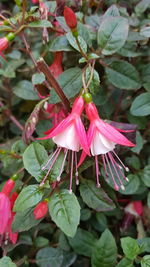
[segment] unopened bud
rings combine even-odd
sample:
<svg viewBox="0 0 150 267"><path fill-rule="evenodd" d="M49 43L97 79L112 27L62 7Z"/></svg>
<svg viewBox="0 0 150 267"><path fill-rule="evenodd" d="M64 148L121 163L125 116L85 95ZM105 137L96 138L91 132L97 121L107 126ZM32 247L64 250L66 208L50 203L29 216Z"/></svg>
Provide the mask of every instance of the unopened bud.
<svg viewBox="0 0 150 267"><path fill-rule="evenodd" d="M43 201L39 203L38 203L33 212L35 219L37 220L42 218L45 217L46 213L47 215L48 207L48 202L49 201L45 200Z"/></svg>
<svg viewBox="0 0 150 267"><path fill-rule="evenodd" d="M76 29L77 25L77 19L75 14L73 10L70 8L66 6L65 5L64 12L64 16L66 23L71 30L72 30Z"/></svg>
<svg viewBox="0 0 150 267"><path fill-rule="evenodd" d="M15 181L11 179L9 179L5 184L2 190L3 193L8 196L12 191L15 185Z"/></svg>

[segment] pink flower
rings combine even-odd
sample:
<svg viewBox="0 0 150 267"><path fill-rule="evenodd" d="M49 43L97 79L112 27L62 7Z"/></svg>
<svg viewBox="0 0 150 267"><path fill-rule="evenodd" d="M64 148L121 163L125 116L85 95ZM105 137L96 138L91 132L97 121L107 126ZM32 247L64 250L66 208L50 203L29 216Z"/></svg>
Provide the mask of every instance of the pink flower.
<svg viewBox="0 0 150 267"><path fill-rule="evenodd" d="M42 218L45 217L46 213L47 215L48 209L48 203L46 199L45 201L43 201L39 203L38 203L33 212L35 219L37 220Z"/></svg>
<svg viewBox="0 0 150 267"><path fill-rule="evenodd" d="M12 191L14 187L15 183L12 179L9 179L5 184L1 192L0 193L0 234L4 234L5 231L9 220L11 216L11 205L10 201L9 196Z"/></svg>
<svg viewBox="0 0 150 267"><path fill-rule="evenodd" d="M52 138L54 142L58 147L43 169L46 169L47 166L52 159L53 159L51 166L42 183L43 184L56 160L61 150L64 149L64 161L63 161L59 176L57 177L57 181L59 181L62 173L65 162L68 152L68 150L72 151L71 164L70 188L70 193L72 190L72 184L73 170L74 162L75 160L76 174L77 172L77 160L76 151L77 153L80 149L84 149L85 153L89 155L89 150L85 129L82 122L80 117L84 108L84 100L80 95L75 101L73 105L71 113L56 126L49 130L45 133L47 136L42 138L38 138L39 140ZM78 184L78 179L77 182Z"/></svg>
<svg viewBox="0 0 150 267"><path fill-rule="evenodd" d="M56 79L63 71L62 62L63 56L63 52L55 52L54 56L54 60L50 67L49 67L51 72L52 72L53 75Z"/></svg>
<svg viewBox="0 0 150 267"><path fill-rule="evenodd" d="M129 203L125 208L125 213L128 213L136 217L142 216L143 212L143 208L142 201L133 201Z"/></svg>
<svg viewBox="0 0 150 267"><path fill-rule="evenodd" d="M32 0L32 3L35 4L39 3L39 0Z"/></svg>
<svg viewBox="0 0 150 267"><path fill-rule="evenodd" d="M49 116L47 117L52 119L52 123L54 127L66 117L66 112L61 104L49 104L46 102L45 101L44 107L46 111L49 115Z"/></svg>
<svg viewBox="0 0 150 267"><path fill-rule="evenodd" d="M110 175L113 181L115 190L116 190L120 189L115 179L114 174L115 173L120 184L122 189L124 189L124 186L120 178L121 175L125 180L128 180L124 175L122 171L122 166L124 167L127 172L129 168L126 168L117 155L114 150L117 144L131 147L136 146L131 142L123 135L119 132L119 130L105 122L100 118L98 112L94 103L90 102L91 103L86 104L86 112L87 116L90 121L90 124L87 135L88 140L88 144L90 148L91 152L92 155L95 156L96 167L97 187L100 187L99 178L99 173L100 175L98 160L98 155L101 155L106 176L110 173ZM78 165L82 163L86 156L85 152L83 152L80 161ZM122 165L121 167L119 163L123 164Z"/></svg>

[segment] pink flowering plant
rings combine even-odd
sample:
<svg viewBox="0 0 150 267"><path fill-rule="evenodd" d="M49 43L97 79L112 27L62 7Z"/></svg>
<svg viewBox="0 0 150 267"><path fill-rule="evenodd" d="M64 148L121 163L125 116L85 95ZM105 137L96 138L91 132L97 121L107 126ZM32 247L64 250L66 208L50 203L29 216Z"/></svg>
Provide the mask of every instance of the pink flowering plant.
<svg viewBox="0 0 150 267"><path fill-rule="evenodd" d="M54 1L38 0L1 0L0 5L0 157L0 267L34 266L47 267L78 267L82 266L103 267L127 267L138 266L145 267L150 266L150 214L150 148L149 138L150 92L150 69L149 56L150 18L149 14L150 6L149 0L131 0L127 1L115 0L100 1L92 0L58 0Z"/></svg>

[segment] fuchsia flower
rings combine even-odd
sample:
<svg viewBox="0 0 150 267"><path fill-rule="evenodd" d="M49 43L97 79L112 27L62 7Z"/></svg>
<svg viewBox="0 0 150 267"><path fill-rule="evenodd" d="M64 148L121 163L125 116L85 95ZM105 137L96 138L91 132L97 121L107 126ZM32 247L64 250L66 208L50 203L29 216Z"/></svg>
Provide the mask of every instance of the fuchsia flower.
<svg viewBox="0 0 150 267"><path fill-rule="evenodd" d="M86 134L85 129L82 122L80 117L82 112L84 108L84 101L83 97L79 96L75 101L73 105L71 113L64 119L55 127L54 127L45 133L47 136L42 138L38 138L39 140L52 138L54 142L58 147L43 169L47 169L46 168L50 161L52 162L50 168L47 173L42 183L42 185L45 181L59 154L62 149L64 149L64 158L60 172L59 176L57 177L57 181L59 181L63 170L68 151L71 151L72 155L71 160L71 166L70 187L70 192L72 192L72 186L73 170L74 162L75 160L76 172L76 181L78 184L77 171L77 158L76 151L77 153L80 149L84 149L85 153L89 155L89 151Z"/></svg>
<svg viewBox="0 0 150 267"><path fill-rule="evenodd" d="M32 0L32 3L35 4L39 3L39 0Z"/></svg>
<svg viewBox="0 0 150 267"><path fill-rule="evenodd" d="M88 141L88 146L90 147L91 153L95 158L96 165L96 169L97 187L100 187L99 178L99 173L100 175L98 160L98 155L101 155L106 176L108 176L109 172L113 181L115 190L119 190L119 187L115 179L114 174L115 173L120 184L122 189L124 189L124 187L120 177L121 175L126 181L128 180L124 175L122 170L122 166L124 167L127 172L128 168L124 166L124 165L121 161L117 155L114 150L117 144L125 146L133 147L135 145L119 132L119 130L105 122L100 118L98 112L94 103L90 102L90 103L86 104L86 112L87 116L90 121L90 124L87 135ZM80 165L83 161L85 159L86 155L85 151L83 151L80 161L78 165ZM118 160L121 164L121 165L117 162Z"/></svg>
<svg viewBox="0 0 150 267"><path fill-rule="evenodd" d="M66 23L70 29L75 29L77 26L77 19L75 14L73 10L70 8L66 6L65 5L64 12L64 16Z"/></svg>
<svg viewBox="0 0 150 267"><path fill-rule="evenodd" d="M37 220L42 218L45 217L46 213L47 215L48 209L48 202L49 201L45 200L43 201L39 203L38 203L33 212L35 219Z"/></svg>
<svg viewBox="0 0 150 267"><path fill-rule="evenodd" d="M6 37L2 37L1 39L0 37L0 53L8 48L9 42L7 38Z"/></svg>
<svg viewBox="0 0 150 267"><path fill-rule="evenodd" d="M49 68L55 78L57 78L63 71L62 62L63 56L63 52L55 52L54 56L54 60L50 67Z"/></svg>

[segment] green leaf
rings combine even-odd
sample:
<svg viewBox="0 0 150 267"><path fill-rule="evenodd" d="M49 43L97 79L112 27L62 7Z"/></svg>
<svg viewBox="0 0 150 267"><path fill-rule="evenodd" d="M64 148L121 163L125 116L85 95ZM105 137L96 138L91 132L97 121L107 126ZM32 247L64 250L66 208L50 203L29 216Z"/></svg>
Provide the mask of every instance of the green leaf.
<svg viewBox="0 0 150 267"><path fill-rule="evenodd" d="M35 21L28 24L29 27L36 27L34 28L41 27L47 27L45 28L53 27L50 21L46 20L38 20L40 21Z"/></svg>
<svg viewBox="0 0 150 267"><path fill-rule="evenodd" d="M5 256L1 258L0 261L0 267L16 267L18 266L14 263L12 261L10 257Z"/></svg>
<svg viewBox="0 0 150 267"><path fill-rule="evenodd" d="M135 192L139 189L140 185L140 181L139 178L137 174L130 174L126 177L128 178L129 182L124 181L124 184L125 190L119 189L119 192L125 195L131 195L135 193L137 193Z"/></svg>
<svg viewBox="0 0 150 267"><path fill-rule="evenodd" d="M43 267L49 266L56 267L61 267L61 265L63 261L63 255L62 250L59 249L59 248L45 247L47 248L40 249L37 254L36 257L36 262L38 266Z"/></svg>
<svg viewBox="0 0 150 267"><path fill-rule="evenodd" d="M35 219L33 214L34 208L28 208L30 209L25 209L27 210L17 212L14 218L13 224L12 226L13 232L18 232L27 231L34 226L38 225L39 224L41 220L37 220Z"/></svg>
<svg viewBox="0 0 150 267"><path fill-rule="evenodd" d="M137 71L135 67L126 61L120 60L115 60L117 61L113 61L106 69L106 71L107 77L110 83L119 88L124 89L130 90L133 89L139 89L141 86L139 77L139 73Z"/></svg>
<svg viewBox="0 0 150 267"><path fill-rule="evenodd" d="M150 37L150 27L143 27L140 32L141 35L148 38Z"/></svg>
<svg viewBox="0 0 150 267"><path fill-rule="evenodd" d="M42 84L45 80L45 75L42 73L35 73L32 77L32 84L34 85L38 84Z"/></svg>
<svg viewBox="0 0 150 267"><path fill-rule="evenodd" d="M107 10L103 16L104 17L108 17L112 16L115 17L119 17L120 15L119 9L118 9L116 5L111 5Z"/></svg>
<svg viewBox="0 0 150 267"><path fill-rule="evenodd" d="M23 211L29 208L34 206L41 201L43 194L39 189L39 185L29 185L22 190L17 199L15 202L14 208L12 209L16 212L19 211Z"/></svg>
<svg viewBox="0 0 150 267"><path fill-rule="evenodd" d="M77 44L76 39L72 34L73 33L69 32L66 34L66 37L70 44L73 48L80 52L80 50ZM84 53L88 52L87 51L87 45L83 38L80 36L77 37L81 47Z"/></svg>
<svg viewBox="0 0 150 267"><path fill-rule="evenodd" d="M99 91L100 87L100 80L98 72L94 70L93 75L91 82L89 86L90 92L93 94L95 94ZM92 69L88 68L86 70L86 82L87 80L87 83L90 78L91 70Z"/></svg>
<svg viewBox="0 0 150 267"><path fill-rule="evenodd" d="M136 146L131 149L133 152L139 154L142 149L144 144L144 140L143 140L142 136L139 131L136 131L136 142L135 140Z"/></svg>
<svg viewBox="0 0 150 267"><path fill-rule="evenodd" d="M97 211L105 211L112 210L116 207L115 206L113 202L104 191L102 188L97 188L94 182L90 180L82 180L82 184L80 186L80 193L83 200L89 207Z"/></svg>
<svg viewBox="0 0 150 267"><path fill-rule="evenodd" d="M80 91L82 87L82 76L81 69L77 67L73 68L71 68L65 71L59 76L57 80L60 85L60 86L67 97L70 98L74 97ZM54 90L52 90L51 95L49 102L52 103L56 103L60 102L60 99Z"/></svg>
<svg viewBox="0 0 150 267"><path fill-rule="evenodd" d="M150 114L150 93L143 93L139 95L138 95L134 100L132 103L130 111L132 115L137 116L145 116Z"/></svg>
<svg viewBox="0 0 150 267"><path fill-rule="evenodd" d="M45 149L41 144L37 143L33 143L29 145L23 154L23 161L25 169L34 177L35 177L37 181L39 181L41 180L41 176L43 172L42 171L42 167L43 163L47 161L48 159L48 155Z"/></svg>
<svg viewBox="0 0 150 267"><path fill-rule="evenodd" d="M102 54L106 55L110 55L113 54L123 46L127 38L128 34L129 25L128 24L128 20L122 17L118 17L110 16L109 17L105 17L100 25L98 32L97 41L102 50Z"/></svg>
<svg viewBox="0 0 150 267"><path fill-rule="evenodd" d="M150 255L146 255L142 258L141 263L141 267L150 267Z"/></svg>
<svg viewBox="0 0 150 267"><path fill-rule="evenodd" d="M150 192L148 192L147 199L147 205L150 209Z"/></svg>
<svg viewBox="0 0 150 267"><path fill-rule="evenodd" d="M146 11L146 9L150 7L150 3L149 0L143 0L139 2L138 3L135 7L135 12L136 10L137 15L139 15L139 16Z"/></svg>
<svg viewBox="0 0 150 267"><path fill-rule="evenodd" d="M61 267L68 267L73 266L73 264L75 261L77 257L77 255L75 253L71 252L67 252L63 251L63 258L64 256L63 261Z"/></svg>
<svg viewBox="0 0 150 267"><path fill-rule="evenodd" d="M116 267L134 267L133 262L133 261L127 258L123 258L117 265Z"/></svg>
<svg viewBox="0 0 150 267"><path fill-rule="evenodd" d="M72 237L75 235L80 218L80 207L77 199L73 192L71 195L68 190L63 189L56 193L56 191L51 197L49 203L49 211L52 218L52 219L63 232L68 236Z"/></svg>
<svg viewBox="0 0 150 267"><path fill-rule="evenodd" d="M121 238L121 246L123 250L124 253L128 259L133 260L137 257L136 256L140 253L140 248L136 240L130 237L124 237L126 238Z"/></svg>
<svg viewBox="0 0 150 267"><path fill-rule="evenodd" d="M115 267L116 266L117 254L117 248L115 240L113 236L109 230L107 228L103 233L100 238L95 245L93 249L92 258L92 267L105 267L107 266L111 267Z"/></svg>
<svg viewBox="0 0 150 267"><path fill-rule="evenodd" d="M145 166L145 167L143 171L142 179L144 183L147 187L150 187L150 165L149 165Z"/></svg>
<svg viewBox="0 0 150 267"><path fill-rule="evenodd" d="M18 82L16 86L12 88L14 89L13 90L14 94L21 98L28 100L38 100L39 98L37 94L34 90L32 83L26 80L21 80L23 81Z"/></svg>
<svg viewBox="0 0 150 267"><path fill-rule="evenodd" d="M65 35L61 36L57 36L57 37L53 39L52 43L50 43L49 47L49 51L55 52L56 51L74 51L74 49L70 46L69 42L66 37Z"/></svg>
<svg viewBox="0 0 150 267"><path fill-rule="evenodd" d="M97 240L93 235L93 234L87 231L80 228L78 228L76 235L75 234L74 238L69 238L69 243L73 249L77 254L82 255L89 257L91 257L92 252L93 248L94 245Z"/></svg>

